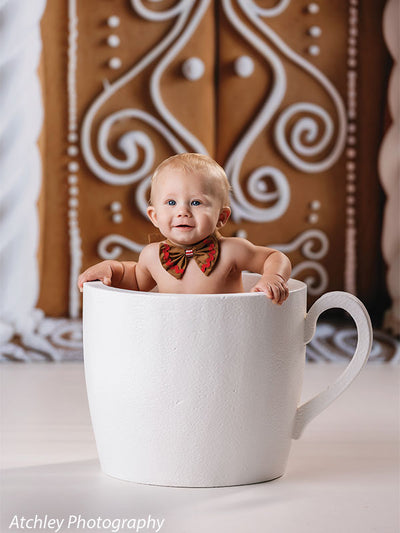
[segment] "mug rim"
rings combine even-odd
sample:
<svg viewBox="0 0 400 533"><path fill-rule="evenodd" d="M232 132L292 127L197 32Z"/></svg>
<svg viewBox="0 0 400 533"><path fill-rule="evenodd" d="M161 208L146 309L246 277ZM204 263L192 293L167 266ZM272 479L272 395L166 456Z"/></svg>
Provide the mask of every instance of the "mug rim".
<svg viewBox="0 0 400 533"><path fill-rule="evenodd" d="M212 293L160 293L156 291L138 291L107 286L100 281L84 282L84 288L92 290L104 290L110 292L115 292L139 295L152 298L157 297L163 298L167 297L180 298L194 297L199 298L203 297L210 298L234 298L250 298L264 296L264 293L260 292L256 292ZM307 284L297 279L291 278L288 281L289 295L302 291L307 289ZM257 278L261 277L259 273L243 272L242 276Z"/></svg>

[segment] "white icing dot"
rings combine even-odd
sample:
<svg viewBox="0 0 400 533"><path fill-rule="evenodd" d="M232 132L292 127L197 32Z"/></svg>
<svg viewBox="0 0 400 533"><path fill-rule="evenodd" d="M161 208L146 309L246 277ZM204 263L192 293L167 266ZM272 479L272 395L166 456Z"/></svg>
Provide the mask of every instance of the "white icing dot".
<svg viewBox="0 0 400 533"><path fill-rule="evenodd" d="M347 215L350 217L354 217L356 213L356 211L354 207L347 207L346 210Z"/></svg>
<svg viewBox="0 0 400 533"><path fill-rule="evenodd" d="M310 214L308 218L308 222L314 224L318 222L319 218L317 214L315 213L311 214Z"/></svg>
<svg viewBox="0 0 400 533"><path fill-rule="evenodd" d="M204 63L200 58L196 57L191 57L184 61L182 65L182 72L185 78L191 81L195 81L201 78L205 71L205 67Z"/></svg>
<svg viewBox="0 0 400 533"><path fill-rule="evenodd" d="M308 12L312 14L315 14L319 12L319 8L320 9L318 4L313 2L314 3L310 3L307 7Z"/></svg>
<svg viewBox="0 0 400 533"><path fill-rule="evenodd" d="M75 132L70 132L68 135L68 141L72 143L78 141L78 134Z"/></svg>
<svg viewBox="0 0 400 533"><path fill-rule="evenodd" d="M355 225L355 219L353 218L348 218L347 221L347 225L349 228L353 228ZM351 249L351 246L350 247Z"/></svg>
<svg viewBox="0 0 400 533"><path fill-rule="evenodd" d="M110 16L107 20L107 25L111 28L115 28L119 26L120 24L120 19L118 16L114 15L112 16Z"/></svg>
<svg viewBox="0 0 400 533"><path fill-rule="evenodd" d="M311 26L308 31L309 35L315 38L316 38L320 37L322 33L322 29L318 26Z"/></svg>
<svg viewBox="0 0 400 533"><path fill-rule="evenodd" d="M349 123L348 126L348 132L351 133L355 133L357 128L356 129L356 124L354 123Z"/></svg>
<svg viewBox="0 0 400 533"><path fill-rule="evenodd" d="M248 234L246 230L242 229L240 229L236 232L236 236L240 238L247 238Z"/></svg>
<svg viewBox="0 0 400 533"><path fill-rule="evenodd" d="M78 211L75 209L69 209L68 214L68 216L70 219L77 218L78 214Z"/></svg>
<svg viewBox="0 0 400 533"><path fill-rule="evenodd" d="M355 170L356 166L354 162L352 162L350 161L346 163L346 167L349 172L351 172Z"/></svg>
<svg viewBox="0 0 400 533"><path fill-rule="evenodd" d="M76 162L70 162L68 165L68 170L71 172L77 172L79 169L79 164Z"/></svg>
<svg viewBox="0 0 400 533"><path fill-rule="evenodd" d="M108 64L110 68L115 70L120 68L122 64L122 62L120 58L118 57L114 57L109 60Z"/></svg>
<svg viewBox="0 0 400 533"><path fill-rule="evenodd" d="M313 210L319 210L321 207L321 202L318 200L313 200L310 204L310 208Z"/></svg>
<svg viewBox="0 0 400 533"><path fill-rule="evenodd" d="M78 183L78 177L76 175L72 174L68 176L68 182L70 185L74 185L74 184Z"/></svg>
<svg viewBox="0 0 400 533"><path fill-rule="evenodd" d="M79 152L78 147L73 145L68 147L67 152L69 156L77 156Z"/></svg>
<svg viewBox="0 0 400 533"><path fill-rule="evenodd" d="M347 156L348 157L352 159L354 159L356 157L357 153L355 149L353 148L348 148L346 152Z"/></svg>
<svg viewBox="0 0 400 533"><path fill-rule="evenodd" d="M120 211L122 207L120 202L118 201L114 201L110 204L110 208L112 212L116 212Z"/></svg>
<svg viewBox="0 0 400 533"><path fill-rule="evenodd" d="M107 41L108 46L109 46L113 48L118 47L120 44L120 39L118 35L112 34L108 36Z"/></svg>
<svg viewBox="0 0 400 533"><path fill-rule="evenodd" d="M355 109L353 109L349 108L348 115L350 119L356 119L356 113Z"/></svg>
<svg viewBox="0 0 400 533"><path fill-rule="evenodd" d="M352 173L348 173L350 174L347 174L347 181L351 182L355 182L356 180L356 174Z"/></svg>
<svg viewBox="0 0 400 533"><path fill-rule="evenodd" d="M121 213L114 213L112 217L113 222L118 224L122 222L123 218Z"/></svg>
<svg viewBox="0 0 400 533"><path fill-rule="evenodd" d="M248 78L253 74L254 70L254 62L252 58L246 55L242 55L235 60L234 64L234 68L235 72L239 77L244 78Z"/></svg>
<svg viewBox="0 0 400 533"><path fill-rule="evenodd" d="M351 195L349 195L348 197L347 195L346 201L348 205L354 205L356 202L355 196Z"/></svg>
<svg viewBox="0 0 400 533"><path fill-rule="evenodd" d="M356 191L356 187L354 183L349 183L348 185L347 183L346 189L348 193L350 193L354 194Z"/></svg>
<svg viewBox="0 0 400 533"><path fill-rule="evenodd" d="M77 223L77 219L75 218L70 218L68 222L69 227L72 228L77 228L78 224Z"/></svg>
<svg viewBox="0 0 400 533"><path fill-rule="evenodd" d="M308 47L308 53L313 56L315 56L319 55L320 51L320 49L318 45L312 45Z"/></svg>
<svg viewBox="0 0 400 533"><path fill-rule="evenodd" d="M75 198L70 198L68 203L69 207L76 208L78 207L79 203L78 199L74 197Z"/></svg>
<svg viewBox="0 0 400 533"><path fill-rule="evenodd" d="M79 192L79 188L75 186L71 186L69 189L69 194L72 196L78 196Z"/></svg>
<svg viewBox="0 0 400 533"><path fill-rule="evenodd" d="M356 143L356 137L353 135L349 135L347 141L348 139L348 144L353 145L357 144Z"/></svg>
<svg viewBox="0 0 400 533"><path fill-rule="evenodd" d="M348 50L348 54L353 57L357 55L357 48L352 46L349 46Z"/></svg>

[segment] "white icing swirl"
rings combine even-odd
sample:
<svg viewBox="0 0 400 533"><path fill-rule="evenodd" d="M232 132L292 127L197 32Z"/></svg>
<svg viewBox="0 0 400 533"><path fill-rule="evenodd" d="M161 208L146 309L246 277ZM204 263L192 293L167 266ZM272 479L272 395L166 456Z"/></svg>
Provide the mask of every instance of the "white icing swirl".
<svg viewBox="0 0 400 533"><path fill-rule="evenodd" d="M144 245L140 244L125 237L117 234L112 234L105 237L99 242L98 247L98 255L103 259L107 259L114 260L118 258L121 254L123 250L122 247L124 247L129 250L139 254L144 247ZM110 249L109 248L110 246L114 246Z"/></svg>
<svg viewBox="0 0 400 533"><path fill-rule="evenodd" d="M309 294L316 296L320 295L327 289L329 280L328 274L326 269L319 261L325 257L329 249L329 241L327 236L323 231L316 229L305 231L299 235L291 242L287 244L273 244L271 247L286 253L300 249L306 261L302 261L294 266L292 272L292 277L302 279L307 284ZM315 274L309 274L303 278L300 276L302 271L308 271L315 272Z"/></svg>
<svg viewBox="0 0 400 533"><path fill-rule="evenodd" d="M164 21L176 17L176 21L164 38L128 72L111 84L106 79L103 84L104 90L95 100L89 109L83 120L81 137L82 153L89 167L96 176L103 181L110 184L127 184L136 182L146 177L150 170L154 160L154 147L149 136L139 131L126 132L121 138L118 144L125 156L125 160L121 160L109 153L107 145L107 137L113 124L117 118L121 120L136 118L145 122L163 136L173 149L175 153L181 153L187 151L185 147L171 131L172 127L195 151L203 152L203 145L176 120L171 115L164 105L159 90L159 79L164 69L184 45L199 22L206 2L202 2L200 15L194 16L191 22L180 37L176 40L184 27L194 4L194 0L182 0L173 7L163 11L153 11L144 6L141 0L131 0L132 6L141 17L153 21ZM135 109L125 109L113 114L102 122L98 135L98 147L101 161L98 161L93 151L91 140L94 120L97 113L107 100L111 98L117 91L128 83L153 62L175 41L176 41L157 66L151 79L150 91L154 105L166 122L168 126L148 113ZM141 168L128 172L138 161L137 147L145 149L145 160ZM102 165L103 161L116 170L124 170L124 174L109 170ZM188 27L193 25L193 19L197 19L194 27Z"/></svg>

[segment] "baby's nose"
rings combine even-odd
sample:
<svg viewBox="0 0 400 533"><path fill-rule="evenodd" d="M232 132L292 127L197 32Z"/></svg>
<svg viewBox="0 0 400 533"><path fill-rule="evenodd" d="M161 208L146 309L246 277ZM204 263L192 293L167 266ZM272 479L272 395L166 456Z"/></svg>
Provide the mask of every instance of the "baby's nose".
<svg viewBox="0 0 400 533"><path fill-rule="evenodd" d="M186 204L180 204L178 207L178 216L190 216L191 214L190 207Z"/></svg>

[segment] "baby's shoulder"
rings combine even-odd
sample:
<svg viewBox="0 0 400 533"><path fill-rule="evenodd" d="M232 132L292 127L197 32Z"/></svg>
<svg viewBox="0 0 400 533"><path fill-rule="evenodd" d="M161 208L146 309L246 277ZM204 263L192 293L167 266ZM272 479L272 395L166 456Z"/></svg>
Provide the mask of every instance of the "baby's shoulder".
<svg viewBox="0 0 400 533"><path fill-rule="evenodd" d="M251 242L245 239L237 237L223 237L220 241L221 251L223 250L227 252L241 250L246 249L252 246Z"/></svg>
<svg viewBox="0 0 400 533"><path fill-rule="evenodd" d="M155 242L147 245L142 249L139 259L142 261L146 261L149 259L151 259L155 256L159 254L159 242Z"/></svg>
<svg viewBox="0 0 400 533"><path fill-rule="evenodd" d="M237 237L225 237L220 240L220 252L222 257L227 261L236 264L238 257L242 257L246 252L250 254L251 243L245 239Z"/></svg>

